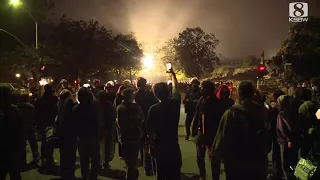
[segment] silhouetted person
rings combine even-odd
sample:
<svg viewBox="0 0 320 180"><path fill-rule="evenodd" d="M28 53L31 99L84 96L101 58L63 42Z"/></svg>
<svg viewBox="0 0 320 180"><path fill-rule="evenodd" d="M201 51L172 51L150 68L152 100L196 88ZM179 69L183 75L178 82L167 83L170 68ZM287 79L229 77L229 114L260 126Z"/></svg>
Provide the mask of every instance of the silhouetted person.
<svg viewBox="0 0 320 180"><path fill-rule="evenodd" d="M282 95L284 95L284 92L280 90L276 90L273 94L273 97L275 104L270 111L269 115L268 113L268 117L271 127L270 133L272 140L272 174L271 176L272 180L282 180L283 173L282 169L281 160L280 146L277 140L277 135L276 131L277 123L277 118L280 111L280 106L278 103L278 98Z"/></svg>
<svg viewBox="0 0 320 180"><path fill-rule="evenodd" d="M142 110L144 115L144 119L147 119L148 113L150 107L158 102L157 98L154 95L154 94L146 89L147 84L147 80L142 77L138 77L140 78L137 78L136 86L138 90L135 93L135 99L136 103L140 106ZM142 160L145 170L145 172L147 176L151 176L153 175L151 162L151 158L149 154L149 150L147 144L146 146L147 133L146 135L145 125L143 125L143 137L141 141L141 145L140 150Z"/></svg>
<svg viewBox="0 0 320 180"><path fill-rule="evenodd" d="M12 93L9 87L4 86L0 85L0 141L2 144L0 147L0 179L2 180L6 179L8 172L11 180L21 180L19 161L21 151L24 147L23 148L22 126L21 117L19 109L15 106L11 104L11 97Z"/></svg>
<svg viewBox="0 0 320 180"><path fill-rule="evenodd" d="M205 160L205 156L206 152L211 153L211 149L214 138L219 125L220 120L223 113L222 104L221 100L216 97L215 86L213 82L207 81L203 81L201 85L202 96L199 100L197 104L196 110L193 121L192 130L192 136L196 139L197 158L197 162L200 173L201 178L204 179L206 178Z"/></svg>
<svg viewBox="0 0 320 180"><path fill-rule="evenodd" d="M267 168L268 162L267 153L268 155L267 145L270 143L266 141L269 128L269 126L266 120L266 112L263 106L264 105L253 103L253 99L255 91L255 86L249 81L244 81L240 83L238 90L239 101L232 107L226 111L221 119L219 126L212 148L212 161L214 161L213 166L218 166L213 168L214 170L219 169L220 165L217 161L223 161L226 174L226 180L238 180L242 179L259 180L267 180ZM212 179L219 179L219 173L215 173L216 175Z"/></svg>
<svg viewBox="0 0 320 180"><path fill-rule="evenodd" d="M128 88L123 91L124 99L122 103L117 107L117 123L119 127L121 145L124 160L127 166L127 170L126 179L129 180L137 180L139 175L138 169L137 168L137 164L138 156L141 144L142 132L142 125L144 117L142 110L134 101L134 90Z"/></svg>
<svg viewBox="0 0 320 180"><path fill-rule="evenodd" d="M113 160L115 151L116 134L115 123L116 113L115 109L109 101L107 92L103 90L100 90L97 94L97 100L99 104L99 129L100 153L100 160L105 169L109 169L110 167L110 162Z"/></svg>
<svg viewBox="0 0 320 180"><path fill-rule="evenodd" d="M63 180L70 180L74 179L75 167L76 158L77 142L77 136L75 126L77 122L72 117L72 109L77 103L73 99L73 94L67 89L63 89L60 94L58 105L58 122L57 120L58 125L57 129L59 134L60 142L60 169Z"/></svg>
<svg viewBox="0 0 320 180"><path fill-rule="evenodd" d="M97 180L98 172L100 168L100 157L98 137L98 106L97 102L93 100L93 96L88 88L81 87L78 93L79 104L74 107L72 111L73 121L77 122L76 126L77 130L77 133L79 141L79 147L78 145L79 150L81 170L81 174L84 179ZM91 160L91 171L89 171L90 158Z"/></svg>
<svg viewBox="0 0 320 180"><path fill-rule="evenodd" d="M146 128L148 136L149 143L151 148L151 155L155 158L157 175L157 180L180 180L181 172L182 161L181 152L178 140L178 128L180 116L181 98L179 91L177 87L177 80L174 72L172 70L172 98L170 98L170 91L167 84L163 82L161 83L157 83L153 88L153 92L160 102L150 107L146 124Z"/></svg>
<svg viewBox="0 0 320 180"><path fill-rule="evenodd" d="M113 105L115 108L119 105L121 104L124 99L123 92L126 88L126 86L122 85L118 88L118 89L115 100L114 101ZM118 152L120 160L122 158L122 154L121 143L118 143ZM119 140L119 131L118 127L116 127L117 133L116 132L117 136L118 142Z"/></svg>
<svg viewBox="0 0 320 180"><path fill-rule="evenodd" d="M277 138L280 145L281 158L283 173L286 180L294 180L296 179L293 174L294 172L291 168L297 164L298 160L298 154L300 137L299 124L298 117L292 113L291 100L290 96L286 95L281 95L278 99L278 103L280 106L280 111L278 115L277 122Z"/></svg>
<svg viewBox="0 0 320 180"><path fill-rule="evenodd" d="M186 119L185 121L186 135L185 139L188 140L191 134L190 128L191 128L192 121L196 110L196 106L198 101L199 100L201 95L200 92L200 86L199 88L200 83L198 79L194 78L191 81L191 89L187 92L183 101L184 105L185 105Z"/></svg>
<svg viewBox="0 0 320 180"><path fill-rule="evenodd" d="M29 94L22 94L19 99L19 102L18 107L21 113L23 128L22 130L24 139L24 145L25 147L22 152L22 162L25 166L27 163L26 155L26 150L27 142L27 140L31 148L33 156L33 163L38 163L40 159L40 153L39 155L37 140L35 134L35 107L30 103L30 99Z"/></svg>
<svg viewBox="0 0 320 180"><path fill-rule="evenodd" d="M35 107L35 117L37 129L40 134L42 143L41 144L41 160L43 165L47 165L49 166L53 165L54 161L53 156L53 147L48 143L47 142L46 132L46 128L53 125L55 122L55 118L57 114L57 107L58 97L54 95L54 92L51 85L48 84L44 86L44 92L43 96L39 98L36 102Z"/></svg>

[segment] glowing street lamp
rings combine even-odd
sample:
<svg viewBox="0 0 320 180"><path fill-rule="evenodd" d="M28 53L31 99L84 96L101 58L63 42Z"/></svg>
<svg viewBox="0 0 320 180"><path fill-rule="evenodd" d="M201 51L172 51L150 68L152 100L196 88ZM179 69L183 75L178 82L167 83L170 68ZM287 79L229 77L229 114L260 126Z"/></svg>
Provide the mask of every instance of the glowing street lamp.
<svg viewBox="0 0 320 180"><path fill-rule="evenodd" d="M22 77L21 76L21 74L17 73L15 76L18 78Z"/></svg>
<svg viewBox="0 0 320 180"><path fill-rule="evenodd" d="M150 54L146 54L143 60L144 66L149 67L147 68L152 67L153 63L153 61L154 57Z"/></svg>
<svg viewBox="0 0 320 180"><path fill-rule="evenodd" d="M32 14L28 9L28 7L19 0L10 0L10 3L9 4L15 7L21 6L21 5L25 6L23 8L29 15L34 22L35 24L35 46L37 50L38 48L38 23L34 16Z"/></svg>

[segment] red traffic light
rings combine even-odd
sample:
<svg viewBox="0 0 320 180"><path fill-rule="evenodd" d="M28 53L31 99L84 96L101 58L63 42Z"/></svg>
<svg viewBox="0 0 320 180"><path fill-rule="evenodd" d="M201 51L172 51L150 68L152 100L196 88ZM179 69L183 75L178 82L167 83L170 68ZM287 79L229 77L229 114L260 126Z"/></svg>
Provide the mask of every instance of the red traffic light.
<svg viewBox="0 0 320 180"><path fill-rule="evenodd" d="M265 67L266 66L262 65L258 67L258 69L260 72L265 71Z"/></svg>
<svg viewBox="0 0 320 180"><path fill-rule="evenodd" d="M79 82L76 80L75 79L74 84L77 84Z"/></svg>

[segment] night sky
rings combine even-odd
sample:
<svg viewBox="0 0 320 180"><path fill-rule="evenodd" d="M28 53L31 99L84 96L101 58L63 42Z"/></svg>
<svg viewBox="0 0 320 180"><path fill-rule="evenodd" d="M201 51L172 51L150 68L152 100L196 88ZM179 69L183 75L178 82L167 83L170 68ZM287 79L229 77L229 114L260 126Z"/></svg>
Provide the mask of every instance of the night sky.
<svg viewBox="0 0 320 180"><path fill-rule="evenodd" d="M88 20L93 19L98 21L107 28L111 29L115 32L127 33L131 31L135 33L139 41L146 43L150 46L162 43L175 36L187 27L192 27L199 26L207 32L214 33L220 41L218 52L222 54L222 59L227 58L242 58L248 55L255 55L259 56L263 49L266 57L274 56L279 47L280 43L286 38L289 25L288 19L289 7L288 3L293 1L283 0L56 0L55 18L61 17L64 13L70 18ZM320 16L320 0L305 0L309 5L309 16Z"/></svg>

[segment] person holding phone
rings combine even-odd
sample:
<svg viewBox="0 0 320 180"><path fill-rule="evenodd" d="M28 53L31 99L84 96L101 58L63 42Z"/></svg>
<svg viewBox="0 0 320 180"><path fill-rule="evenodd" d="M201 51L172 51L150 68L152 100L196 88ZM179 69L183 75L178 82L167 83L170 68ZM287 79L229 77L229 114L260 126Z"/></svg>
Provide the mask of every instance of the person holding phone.
<svg viewBox="0 0 320 180"><path fill-rule="evenodd" d="M170 97L170 93L168 85L164 82L156 83L153 88L153 92L158 99L160 99L158 103L150 107L147 120L145 121L149 145L151 148L150 152L156 165L157 175L156 173L157 179L173 179L178 180L180 179L182 162L181 152L178 140L178 128L180 116L181 98L178 87L177 86L178 82L176 76L174 72L171 67L172 87L172 96Z"/></svg>

